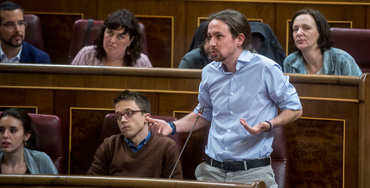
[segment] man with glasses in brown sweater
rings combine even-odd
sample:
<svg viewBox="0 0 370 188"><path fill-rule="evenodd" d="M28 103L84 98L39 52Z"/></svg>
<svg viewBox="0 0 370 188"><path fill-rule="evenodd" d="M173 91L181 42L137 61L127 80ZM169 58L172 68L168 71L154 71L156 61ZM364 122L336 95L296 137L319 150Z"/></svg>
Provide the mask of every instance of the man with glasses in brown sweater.
<svg viewBox="0 0 370 188"><path fill-rule="evenodd" d="M94 160L88 172L88 175L108 175L117 176L140 177L165 178L169 177L178 157L178 149L174 140L170 138L158 136L151 133L148 128L148 123L145 118L150 116L151 108L149 101L144 95L136 92L125 90L118 95L114 100L115 112L115 119L122 134L112 136L104 140L103 144L99 147L94 156ZM181 164L178 164L176 167L172 176L175 179L183 179Z"/></svg>

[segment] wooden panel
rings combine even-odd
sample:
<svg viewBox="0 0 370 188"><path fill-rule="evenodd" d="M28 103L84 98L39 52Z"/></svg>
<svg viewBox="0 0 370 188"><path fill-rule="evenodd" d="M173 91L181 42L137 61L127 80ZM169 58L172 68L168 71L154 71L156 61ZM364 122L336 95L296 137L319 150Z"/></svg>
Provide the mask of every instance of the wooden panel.
<svg viewBox="0 0 370 188"><path fill-rule="evenodd" d="M332 187L356 187L354 183L348 184L350 182L356 182L358 168L349 164L354 164L358 163L358 146L357 142L358 134L358 121L352 118L358 116L359 112L359 104L339 101L322 101L302 100L302 104L304 113L303 117L299 120L287 126L287 136L288 150L291 167L290 172L294 174L291 178L291 182L299 187L313 187L320 184L331 185L336 185ZM332 169L331 175L326 175L327 169ZM320 180L312 181L316 177L321 177Z"/></svg>
<svg viewBox="0 0 370 188"><path fill-rule="evenodd" d="M320 187L323 185L330 185L333 187L343 187L344 153L343 143L345 126L344 120L329 120L301 119L285 127L289 130L286 135L288 150L288 155L290 167L289 172L294 175L290 176L290 181L294 186L290 187Z"/></svg>
<svg viewBox="0 0 370 188"><path fill-rule="evenodd" d="M113 113L115 110L103 109L98 109L76 108L71 108L71 132L69 137L71 138L70 153L70 157L69 174L76 174L85 175L87 172L93 161L93 156L95 152L99 147L98 143L101 129L103 124L104 118L107 113Z"/></svg>
<svg viewBox="0 0 370 188"><path fill-rule="evenodd" d="M72 35L73 29L72 27L75 21L79 19L82 19L83 15L70 15L62 14L34 13L40 18L43 34L44 41L46 46L45 50L49 55L53 64L64 64L69 61L67 61L67 57L69 52L70 42ZM51 23L50 20L54 20ZM54 28L56 29L49 29Z"/></svg>
<svg viewBox="0 0 370 188"><path fill-rule="evenodd" d="M173 31L172 33L173 23L173 17L158 17L142 16L138 16L138 20L144 24L147 32L147 37L148 49L150 49L149 54L149 58L154 68L155 67L172 67L172 63L173 55L172 56L173 48L172 42L173 36Z"/></svg>

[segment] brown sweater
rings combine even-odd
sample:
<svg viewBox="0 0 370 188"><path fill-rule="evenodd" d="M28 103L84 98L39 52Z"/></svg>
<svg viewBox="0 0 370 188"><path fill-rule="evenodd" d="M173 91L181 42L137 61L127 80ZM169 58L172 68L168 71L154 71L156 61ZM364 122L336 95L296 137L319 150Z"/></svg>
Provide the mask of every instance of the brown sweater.
<svg viewBox="0 0 370 188"><path fill-rule="evenodd" d="M152 135L148 142L138 151L136 153L131 150L125 140L123 134L115 135L105 139L94 155L94 160L87 174L90 175L105 175L118 176L137 177L160 178L168 178L175 164L179 154L175 141L170 138L157 136L152 134ZM183 177L181 163L179 161L171 179L182 179Z"/></svg>

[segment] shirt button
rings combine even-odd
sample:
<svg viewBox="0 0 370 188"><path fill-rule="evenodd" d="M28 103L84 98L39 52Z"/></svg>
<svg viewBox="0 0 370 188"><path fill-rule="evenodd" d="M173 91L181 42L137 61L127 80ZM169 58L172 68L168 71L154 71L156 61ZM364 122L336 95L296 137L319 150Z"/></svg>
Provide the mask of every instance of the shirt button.
<svg viewBox="0 0 370 188"><path fill-rule="evenodd" d="M234 114L232 111L229 113Z"/></svg>
<svg viewBox="0 0 370 188"><path fill-rule="evenodd" d="M225 150L227 151L228 149L226 146Z"/></svg>
<svg viewBox="0 0 370 188"><path fill-rule="evenodd" d="M234 96L234 94L235 93L231 92L231 96Z"/></svg>
<svg viewBox="0 0 370 188"><path fill-rule="evenodd" d="M230 132L230 129L228 129L227 132Z"/></svg>

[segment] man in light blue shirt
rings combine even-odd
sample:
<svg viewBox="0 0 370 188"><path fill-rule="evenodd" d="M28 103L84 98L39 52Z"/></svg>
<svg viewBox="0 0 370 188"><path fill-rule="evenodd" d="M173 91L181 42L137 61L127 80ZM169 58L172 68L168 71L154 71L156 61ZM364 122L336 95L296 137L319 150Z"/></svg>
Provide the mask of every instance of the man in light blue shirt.
<svg viewBox="0 0 370 188"><path fill-rule="evenodd" d="M198 106L187 116L171 124L167 124L163 121L146 118L151 123L150 128L154 134L168 135L174 132L189 132L197 117L198 110L204 106L203 114L197 123L196 130L211 124L209 132L208 141L205 151L208 157L205 163L201 163L196 169L195 174L198 180L209 181L220 181L250 184L258 180L262 180L270 187L277 187L271 165L270 155L272 151L272 143L274 136L274 128L283 126L299 118L302 113L302 107L295 89L289 82L289 77L285 76L277 63L261 55L251 52L251 29L246 17L237 11L231 10L225 10L209 16L207 39L211 47L210 52L214 61L202 69L202 80L199 87ZM282 110L278 116L278 108Z"/></svg>

